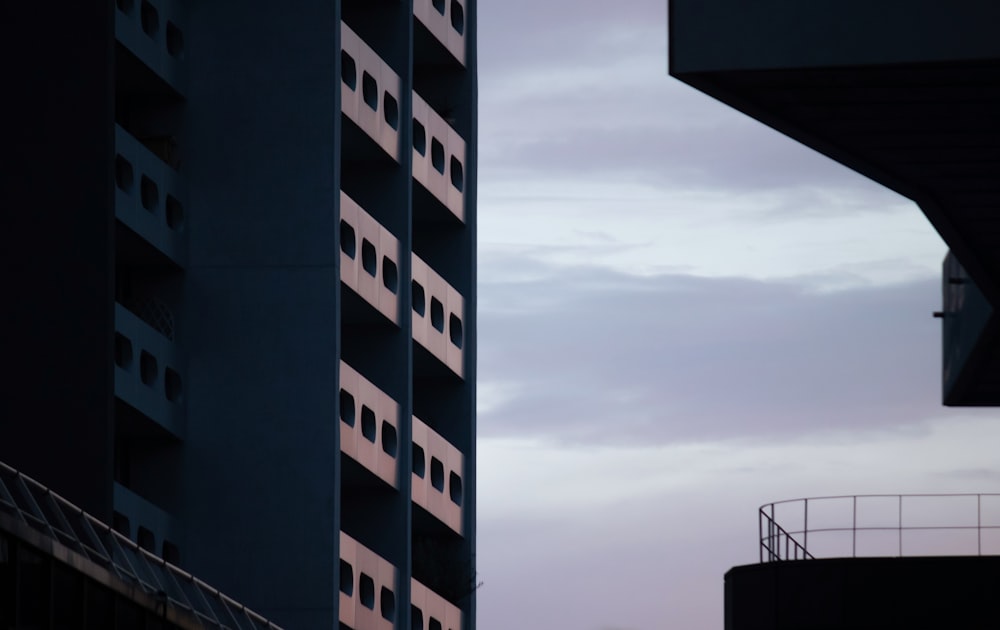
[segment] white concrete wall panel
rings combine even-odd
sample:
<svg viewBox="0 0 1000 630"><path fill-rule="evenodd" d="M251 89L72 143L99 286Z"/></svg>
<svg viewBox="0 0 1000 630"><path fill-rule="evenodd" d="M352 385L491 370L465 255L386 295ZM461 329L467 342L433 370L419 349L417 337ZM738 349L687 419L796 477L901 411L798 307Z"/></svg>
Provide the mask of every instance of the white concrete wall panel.
<svg viewBox="0 0 1000 630"><path fill-rule="evenodd" d="M464 222L464 199L466 160L466 147L464 139L452 128L448 126L446 135L445 148L446 157L445 176L447 183L447 206Z"/></svg>
<svg viewBox="0 0 1000 630"><path fill-rule="evenodd" d="M187 207L187 199L178 173L164 162L123 128L115 125L115 217L165 255L181 266L185 265L187 253L184 225L184 212Z"/></svg>
<svg viewBox="0 0 1000 630"><path fill-rule="evenodd" d="M466 151L465 141L425 100L414 91L413 96L413 119L425 129L425 139L422 154L417 146L413 146L413 177L458 219L464 222L464 199ZM453 177L452 160L458 164L457 177ZM414 134L414 145L418 140L418 134Z"/></svg>
<svg viewBox="0 0 1000 630"><path fill-rule="evenodd" d="M412 329L413 339L423 347L427 347L427 330L429 315L429 301L427 290L429 267L418 257L414 254L411 258L411 273L413 286L411 286L411 300L413 308L412 319Z"/></svg>
<svg viewBox="0 0 1000 630"><path fill-rule="evenodd" d="M340 278L342 283L347 285L357 292L358 274L360 267L358 233L360 222L360 214L361 210L357 203L341 191L340 196L341 239L340 262Z"/></svg>
<svg viewBox="0 0 1000 630"><path fill-rule="evenodd" d="M400 405L389 395L380 391L377 412L377 441L379 452L376 471L379 477L398 488L399 472L399 431Z"/></svg>
<svg viewBox="0 0 1000 630"><path fill-rule="evenodd" d="M459 450L417 417L412 417L413 444L424 450L424 464L422 477L417 471L412 472L412 500L457 533L462 534L462 504L464 500L464 456ZM459 486L453 486L453 476L457 478Z"/></svg>
<svg viewBox="0 0 1000 630"><path fill-rule="evenodd" d="M397 580L397 569L390 563L345 533L340 532L340 558L350 566L352 582L350 587L341 584L339 615L340 622L355 630L391 630L394 626L398 604L391 607L390 619L385 616L390 610L383 607L382 597L383 589L389 590L395 602L395 587Z"/></svg>
<svg viewBox="0 0 1000 630"><path fill-rule="evenodd" d="M411 424L411 437L415 452L419 449L421 454L418 459L414 453L412 464L414 470L411 485L411 501L424 507L427 503L427 490L428 484L423 483L427 475L427 433L429 429L426 424L415 419ZM415 471L420 470L420 475Z"/></svg>
<svg viewBox="0 0 1000 630"><path fill-rule="evenodd" d="M164 542L177 545L180 528L172 515L153 503L119 483L115 482L113 486L113 503L114 511L123 515L128 519L128 531L127 535L133 542L140 543L137 532L140 527L147 529L153 536L153 548L158 555L162 552Z"/></svg>
<svg viewBox="0 0 1000 630"><path fill-rule="evenodd" d="M360 265L356 290L368 303L378 309L381 284L379 277L380 256L378 251L381 240L381 225L370 216L366 212L356 229L358 237L357 255Z"/></svg>
<svg viewBox="0 0 1000 630"><path fill-rule="evenodd" d="M341 360L339 373L340 385L340 402L338 414L340 433L340 449L342 453L358 461L357 448L357 433L356 429L358 421L359 409L358 397L360 376L356 371ZM350 403L345 398L345 394L350 395Z"/></svg>
<svg viewBox="0 0 1000 630"><path fill-rule="evenodd" d="M129 3L117 2L115 13L115 38L173 88L183 94L186 80L184 23L178 14L176 3L171 0L139 0Z"/></svg>
<svg viewBox="0 0 1000 630"><path fill-rule="evenodd" d="M401 277L399 262L400 252L398 239L341 190L340 198L341 208L341 281L395 324L399 325L399 296ZM395 282L387 282L387 277L395 276ZM352 239L345 225L353 231L354 235ZM354 252L353 258L346 248Z"/></svg>
<svg viewBox="0 0 1000 630"><path fill-rule="evenodd" d="M445 340L446 364L459 375L463 375L463 350L465 333L464 300L459 292L450 285L446 285L445 314L445 330L443 336Z"/></svg>
<svg viewBox="0 0 1000 630"><path fill-rule="evenodd" d="M419 610L422 623L418 624L414 621L413 626L414 630L430 630L432 618L438 622L443 630L462 630L461 615L461 610L415 579L411 578L411 605Z"/></svg>
<svg viewBox="0 0 1000 630"><path fill-rule="evenodd" d="M465 0L448 0L446 12L449 27L447 31L447 47L458 60L464 65L465 63L465 41L467 6Z"/></svg>
<svg viewBox="0 0 1000 630"><path fill-rule="evenodd" d="M353 59L356 70L354 88L342 80L342 113L356 124L394 160L399 162L399 132L401 104L401 82L399 76L355 33L345 24L341 22L342 50ZM386 94L395 100L396 106L394 116L386 107Z"/></svg>
<svg viewBox="0 0 1000 630"><path fill-rule="evenodd" d="M464 297L414 253L411 264L414 281L418 282L423 289L425 296L423 317L414 309L412 323L414 340L430 352L460 377L464 377ZM451 331L455 331L454 339Z"/></svg>
<svg viewBox="0 0 1000 630"><path fill-rule="evenodd" d="M356 122L358 121L358 110L361 97L361 73L359 67L361 44L361 39L342 23L341 28L341 57L342 61L341 108L343 115ZM352 71L347 68L348 62L354 65ZM353 81L353 85L348 84L349 75Z"/></svg>
<svg viewBox="0 0 1000 630"><path fill-rule="evenodd" d="M115 395L177 437L184 437L184 379L186 375L176 346L158 331L122 305L115 303Z"/></svg>
<svg viewBox="0 0 1000 630"><path fill-rule="evenodd" d="M341 583L339 589L339 600L338 613L340 622L352 628L357 628L355 610L358 588L358 544L354 539L341 532L339 540L339 554L341 562L351 569L348 576L341 571Z"/></svg>
<svg viewBox="0 0 1000 630"><path fill-rule="evenodd" d="M386 228L379 225L379 239L377 245L377 281L379 286L378 299L378 308L380 312L393 322L399 322L399 297L401 277L400 268L399 242L393 234Z"/></svg>
<svg viewBox="0 0 1000 630"><path fill-rule="evenodd" d="M378 109L380 90L379 82L382 74L381 70L382 62L381 57L362 40L359 50L358 67L358 86L361 96L358 111L358 123L375 141L381 143L381 127ZM366 102L366 79L369 77L375 81L375 89L371 95L375 104L374 108Z"/></svg>
<svg viewBox="0 0 1000 630"><path fill-rule="evenodd" d="M465 65L465 27L466 5L465 0L439 0L435 3L431 0L413 0L413 7L414 16L452 55L460 64Z"/></svg>
<svg viewBox="0 0 1000 630"><path fill-rule="evenodd" d="M398 489L399 409L398 403L342 360L340 366L340 396L349 395L353 400L353 409L347 409L342 400L340 416L341 451L393 487ZM343 413L353 411L349 422Z"/></svg>

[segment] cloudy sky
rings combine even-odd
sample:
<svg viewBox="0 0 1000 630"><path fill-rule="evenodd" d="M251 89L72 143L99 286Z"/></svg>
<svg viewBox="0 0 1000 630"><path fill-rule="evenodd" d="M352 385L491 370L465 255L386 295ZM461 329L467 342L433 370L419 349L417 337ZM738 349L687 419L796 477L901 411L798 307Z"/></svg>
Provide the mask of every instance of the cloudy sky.
<svg viewBox="0 0 1000 630"><path fill-rule="evenodd" d="M990 491L1000 474L988 445L1000 439L1000 425L983 412L940 407L940 324L930 314L940 308L940 267L946 248L915 205L667 76L664 0L487 0L479 3L480 107L479 227L480 249L479 326L479 629L586 630L720 629L723 575L729 567L758 559L756 508L772 500L829 494Z"/></svg>

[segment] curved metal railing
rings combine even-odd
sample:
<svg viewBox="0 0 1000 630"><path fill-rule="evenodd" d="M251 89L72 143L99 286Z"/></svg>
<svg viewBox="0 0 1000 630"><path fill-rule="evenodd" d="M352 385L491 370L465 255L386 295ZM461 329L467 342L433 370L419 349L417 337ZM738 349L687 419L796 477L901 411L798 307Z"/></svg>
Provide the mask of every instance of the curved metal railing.
<svg viewBox="0 0 1000 630"><path fill-rule="evenodd" d="M253 630L281 630L277 626L189 573L148 552L104 523L31 478L0 462L0 511L53 539L117 575L120 579L137 585L148 594L186 610L195 616L203 628L247 628Z"/></svg>
<svg viewBox="0 0 1000 630"><path fill-rule="evenodd" d="M1000 494L935 494L873 495L845 495L787 500L765 504L759 510L760 562L813 559L819 557L938 556L951 555L1000 555Z"/></svg>

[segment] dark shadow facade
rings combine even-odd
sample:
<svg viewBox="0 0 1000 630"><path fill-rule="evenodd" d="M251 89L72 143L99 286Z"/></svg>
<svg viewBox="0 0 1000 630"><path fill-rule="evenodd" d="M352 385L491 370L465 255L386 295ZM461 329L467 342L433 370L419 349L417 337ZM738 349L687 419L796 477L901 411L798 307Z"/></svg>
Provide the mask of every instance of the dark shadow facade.
<svg viewBox="0 0 1000 630"><path fill-rule="evenodd" d="M293 3L180 0L118 0L113 2L17 3L5 8L0 28L4 49L5 136L0 184L0 274L8 304L0 318L0 460L44 484L142 548L212 584L285 628L473 628L475 619L476 113L476 0L305 0Z"/></svg>
<svg viewBox="0 0 1000 630"><path fill-rule="evenodd" d="M970 557L838 558L768 563L735 567L725 575L726 630L836 630L846 628L899 628L935 630L942 628L994 628L1000 612L996 594L1000 588L1000 556Z"/></svg>

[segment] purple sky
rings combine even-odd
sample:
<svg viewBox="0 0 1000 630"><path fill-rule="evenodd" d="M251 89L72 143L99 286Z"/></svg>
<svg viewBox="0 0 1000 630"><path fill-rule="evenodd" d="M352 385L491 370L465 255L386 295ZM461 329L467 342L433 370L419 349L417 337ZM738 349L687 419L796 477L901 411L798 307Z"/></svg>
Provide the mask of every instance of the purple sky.
<svg viewBox="0 0 1000 630"><path fill-rule="evenodd" d="M940 307L940 265L946 249L915 205L670 78L666 71L666 12L664 0L509 0L480 3L479 578L480 630L633 630L722 628L722 576L730 566L757 561L756 507L772 500L829 494L990 491L1000 473L988 445L1000 438L1000 427L982 410L949 410L940 406L940 324L930 314Z"/></svg>

